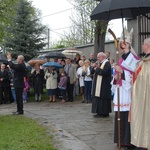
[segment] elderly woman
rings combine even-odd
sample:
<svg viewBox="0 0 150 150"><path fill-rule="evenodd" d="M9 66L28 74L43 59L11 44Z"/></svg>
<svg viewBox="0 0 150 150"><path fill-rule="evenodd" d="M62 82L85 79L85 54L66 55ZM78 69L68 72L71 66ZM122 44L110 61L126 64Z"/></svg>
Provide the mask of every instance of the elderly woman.
<svg viewBox="0 0 150 150"><path fill-rule="evenodd" d="M46 87L48 95L50 99L49 98L49 102L53 102L51 101L55 102L56 100L56 96L57 82L57 75L58 77L56 70L55 71L53 67L48 67L48 69L45 74L46 83Z"/></svg>
<svg viewBox="0 0 150 150"><path fill-rule="evenodd" d="M36 63L34 66L34 69L31 73L31 77L33 80L33 85L35 97L35 101L37 102L42 100L43 87L44 79L44 73L43 69L40 68L40 64Z"/></svg>

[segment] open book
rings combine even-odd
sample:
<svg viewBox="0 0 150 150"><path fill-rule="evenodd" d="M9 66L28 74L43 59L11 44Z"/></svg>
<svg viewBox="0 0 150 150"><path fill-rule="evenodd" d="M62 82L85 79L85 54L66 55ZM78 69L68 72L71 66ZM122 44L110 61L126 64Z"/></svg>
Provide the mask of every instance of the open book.
<svg viewBox="0 0 150 150"><path fill-rule="evenodd" d="M132 53L130 53L126 59L121 63L121 67L122 66L129 70L133 72L135 72L137 66L137 62L138 62L140 61L136 59Z"/></svg>

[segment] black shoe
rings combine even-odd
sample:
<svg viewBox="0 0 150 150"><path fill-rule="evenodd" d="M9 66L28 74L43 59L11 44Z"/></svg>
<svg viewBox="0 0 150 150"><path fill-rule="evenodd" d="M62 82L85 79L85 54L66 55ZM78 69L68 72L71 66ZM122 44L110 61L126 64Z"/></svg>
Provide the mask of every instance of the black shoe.
<svg viewBox="0 0 150 150"><path fill-rule="evenodd" d="M103 116L103 118L109 117L109 114L106 114L101 116Z"/></svg>
<svg viewBox="0 0 150 150"><path fill-rule="evenodd" d="M6 102L3 103L5 104L10 104L10 102L8 101Z"/></svg>
<svg viewBox="0 0 150 150"><path fill-rule="evenodd" d="M132 145L130 146L128 146L124 147L124 150L136 150L136 146Z"/></svg>
<svg viewBox="0 0 150 150"><path fill-rule="evenodd" d="M23 115L25 113L21 112L17 112L19 111L15 112L12 112L13 115Z"/></svg>
<svg viewBox="0 0 150 150"><path fill-rule="evenodd" d="M98 114L92 116L96 118L101 118L102 116Z"/></svg>
<svg viewBox="0 0 150 150"><path fill-rule="evenodd" d="M133 150L148 150L145 148L138 148L138 147Z"/></svg>

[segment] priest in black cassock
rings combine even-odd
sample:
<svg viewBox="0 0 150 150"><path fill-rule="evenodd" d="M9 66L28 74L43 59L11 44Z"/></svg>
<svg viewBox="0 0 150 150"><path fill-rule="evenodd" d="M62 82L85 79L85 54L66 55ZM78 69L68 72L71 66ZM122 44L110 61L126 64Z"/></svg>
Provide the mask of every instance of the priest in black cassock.
<svg viewBox="0 0 150 150"><path fill-rule="evenodd" d="M93 116L98 117L109 117L109 113L111 112L111 67L110 63L106 57L106 54L102 52L100 52L99 54L98 52L97 59L99 64L95 69L95 74L93 80L93 86L92 95L93 99L92 104L92 113L93 113L97 114Z"/></svg>

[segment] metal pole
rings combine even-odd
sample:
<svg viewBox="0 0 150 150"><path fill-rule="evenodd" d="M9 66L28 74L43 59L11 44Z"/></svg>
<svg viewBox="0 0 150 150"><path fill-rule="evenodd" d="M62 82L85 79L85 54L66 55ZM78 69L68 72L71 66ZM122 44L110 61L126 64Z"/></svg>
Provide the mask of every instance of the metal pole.
<svg viewBox="0 0 150 150"><path fill-rule="evenodd" d="M118 114L117 118L118 122L118 150L121 150L121 130L120 119L121 121L120 114L120 93L119 78L119 72L117 72L117 91L118 95L117 93L118 103ZM116 49L116 60L118 66L119 57L119 55L118 42L116 36L112 30L110 29L108 29L108 32L110 32L114 38Z"/></svg>
<svg viewBox="0 0 150 150"><path fill-rule="evenodd" d="M50 36L50 29L48 27L48 50L49 48Z"/></svg>
<svg viewBox="0 0 150 150"><path fill-rule="evenodd" d="M119 78L119 72L117 72L117 90L118 96L117 94L118 102L118 120L117 118L118 122L118 150L121 150L121 125L120 120L121 122L120 113L120 91ZM119 52L117 47L116 50L116 61L118 65L119 57Z"/></svg>

